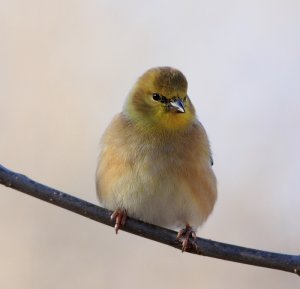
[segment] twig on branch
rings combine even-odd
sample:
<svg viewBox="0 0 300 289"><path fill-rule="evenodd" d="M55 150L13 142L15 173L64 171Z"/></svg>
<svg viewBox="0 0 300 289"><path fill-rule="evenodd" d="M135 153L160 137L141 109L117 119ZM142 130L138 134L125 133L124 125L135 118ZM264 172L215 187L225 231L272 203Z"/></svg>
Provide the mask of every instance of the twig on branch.
<svg viewBox="0 0 300 289"><path fill-rule="evenodd" d="M62 192L34 181L24 175L13 172L0 165L0 183L4 185L45 201L68 210L112 227L114 226L114 222L111 221L110 216L112 212L93 204ZM300 255L292 255L282 254L258 250L227 244L201 238L197 238L197 245L201 252L191 247L187 252L241 263L264 267L295 273L300 275ZM130 218L128 218L125 225L122 229L127 232L165 244L166 244L181 250L181 244L176 238L176 232L163 228L149 224Z"/></svg>

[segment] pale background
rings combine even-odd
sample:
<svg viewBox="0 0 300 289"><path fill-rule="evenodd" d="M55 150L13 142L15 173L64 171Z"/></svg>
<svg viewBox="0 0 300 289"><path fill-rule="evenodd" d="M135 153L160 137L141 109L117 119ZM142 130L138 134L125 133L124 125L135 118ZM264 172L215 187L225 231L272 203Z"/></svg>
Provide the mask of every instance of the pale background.
<svg viewBox="0 0 300 289"><path fill-rule="evenodd" d="M300 153L300 83L300 4L299 0L271 1L104 1L98 0L0 1L0 163L43 183L95 203L94 175L100 137L113 115L120 111L125 97L137 77L150 67L167 64L181 69L189 79L189 94L196 106L199 117L207 129L211 141L215 162L214 168L219 182L219 198L213 214L198 234L203 237L250 247L293 254L300 254ZM166 288L295 289L300 287L300 278L292 274L182 253L164 245L122 232L117 237L110 228L5 187L0 186L0 287L5 289L90 288Z"/></svg>

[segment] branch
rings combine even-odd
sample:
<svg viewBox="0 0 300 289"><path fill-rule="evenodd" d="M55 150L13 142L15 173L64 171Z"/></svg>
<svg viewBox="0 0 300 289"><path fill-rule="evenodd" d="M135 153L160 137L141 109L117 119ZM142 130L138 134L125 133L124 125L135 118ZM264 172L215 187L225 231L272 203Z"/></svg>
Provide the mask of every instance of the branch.
<svg viewBox="0 0 300 289"><path fill-rule="evenodd" d="M0 165L0 183L4 185L68 210L109 226L113 227L114 225L110 218L112 212L88 202L62 192L34 181L24 175L13 172ZM300 256L275 253L252 249L218 242L201 238L197 238L197 245L201 251L192 248L187 250L187 252L231 261L290 272L300 275ZM181 250L181 244L176 238L176 232L163 228L149 224L128 217L125 226L121 229L127 232L149 239L168 245Z"/></svg>

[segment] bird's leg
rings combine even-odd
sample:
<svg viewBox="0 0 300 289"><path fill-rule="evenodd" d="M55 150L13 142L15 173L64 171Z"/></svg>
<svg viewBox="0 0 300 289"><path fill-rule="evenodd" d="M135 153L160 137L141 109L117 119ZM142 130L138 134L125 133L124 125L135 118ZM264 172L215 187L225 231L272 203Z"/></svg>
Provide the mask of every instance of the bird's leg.
<svg viewBox="0 0 300 289"><path fill-rule="evenodd" d="M113 213L110 218L111 218L111 220L115 221L115 226L114 226L116 234L117 234L119 229L123 226L124 226L126 221L127 215L127 214L126 210L118 208Z"/></svg>
<svg viewBox="0 0 300 289"><path fill-rule="evenodd" d="M197 250L196 237L197 239L196 234L195 232L189 224L186 224L186 227L182 229L178 232L177 238L182 244L182 252L186 251L188 248L193 247Z"/></svg>

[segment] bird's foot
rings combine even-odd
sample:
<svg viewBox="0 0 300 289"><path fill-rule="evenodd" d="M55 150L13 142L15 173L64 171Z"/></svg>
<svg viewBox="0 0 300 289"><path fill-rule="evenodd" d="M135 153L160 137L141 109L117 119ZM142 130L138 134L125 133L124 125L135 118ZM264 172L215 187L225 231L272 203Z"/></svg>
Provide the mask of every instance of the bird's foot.
<svg viewBox="0 0 300 289"><path fill-rule="evenodd" d="M127 218L127 214L126 210L118 208L118 209L115 210L111 216L111 220L115 221L115 226L114 226L116 234L117 234L119 229L123 226L124 226Z"/></svg>
<svg viewBox="0 0 300 289"><path fill-rule="evenodd" d="M181 229L178 233L177 238L182 244L182 252L186 251L189 248L195 248L196 250L198 249L197 245L196 240L197 239L195 231L192 228L192 227L187 224L185 228Z"/></svg>

